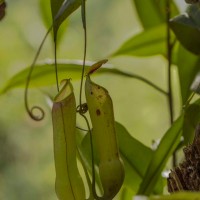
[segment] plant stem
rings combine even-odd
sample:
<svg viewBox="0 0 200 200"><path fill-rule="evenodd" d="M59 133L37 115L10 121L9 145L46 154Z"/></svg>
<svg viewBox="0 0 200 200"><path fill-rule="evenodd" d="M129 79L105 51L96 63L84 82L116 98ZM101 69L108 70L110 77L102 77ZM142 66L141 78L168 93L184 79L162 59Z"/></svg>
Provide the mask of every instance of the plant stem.
<svg viewBox="0 0 200 200"><path fill-rule="evenodd" d="M32 108L29 107L28 100L28 90L31 79L31 76L37 60L39 56L45 41L46 41L47 37L51 31L53 27L54 26L51 26L46 33L38 49L31 65L30 68L27 78L25 86L24 97L24 101L26 110L29 115L33 120L38 121L42 120L43 119L45 114L43 109L41 107L37 106L32 106ZM33 112L33 110L37 110L39 111L41 115L40 116L36 116Z"/></svg>
<svg viewBox="0 0 200 200"><path fill-rule="evenodd" d="M172 125L173 121L173 106L172 89L172 83L171 85L172 81L171 71L172 59L171 61L172 55L172 46L170 40L171 39L169 23L170 17L170 5L169 0L166 1L167 7L166 5L167 11L167 18L166 16L167 24L167 50L168 66L168 98L170 114L170 122Z"/></svg>
<svg viewBox="0 0 200 200"><path fill-rule="evenodd" d="M79 101L80 109L82 109L82 94L83 82L85 67L86 58L87 46L87 34L86 19L86 13L85 2L86 1L82 0L81 12L82 16L82 21L84 32L84 50L83 63L82 68L81 79L80 90Z"/></svg>
<svg viewBox="0 0 200 200"><path fill-rule="evenodd" d="M170 0L167 0L166 3L166 21L167 29L166 27L167 39L167 50L168 68L168 101L170 117L170 122L171 126L174 120L173 104L172 87L172 76L171 72L172 60L172 51L173 45L171 43L170 38L171 40L170 29L169 22L171 13L170 4ZM176 165L176 152L174 152L173 155L173 167L177 166Z"/></svg>
<svg viewBox="0 0 200 200"><path fill-rule="evenodd" d="M57 67L58 69L57 64L57 32L54 39L54 51L55 65L55 69L56 81L57 91L59 92L58 76L58 71Z"/></svg>

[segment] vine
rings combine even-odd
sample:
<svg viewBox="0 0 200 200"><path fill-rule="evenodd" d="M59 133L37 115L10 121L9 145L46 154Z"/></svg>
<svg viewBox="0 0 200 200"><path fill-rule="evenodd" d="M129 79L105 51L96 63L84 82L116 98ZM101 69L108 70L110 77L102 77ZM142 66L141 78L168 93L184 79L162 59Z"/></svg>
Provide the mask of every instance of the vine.
<svg viewBox="0 0 200 200"><path fill-rule="evenodd" d="M166 33L167 37L166 41L167 45L167 60L168 64L167 69L168 67L168 103L169 107L170 121L170 125L172 125L174 121L173 101L172 86L172 74L171 70L172 64L172 51L174 44L175 43L171 43L171 37L169 21L171 17L171 13L170 0L166 0L166 26L167 24ZM173 159L172 163L174 167L177 165L176 150L173 154Z"/></svg>

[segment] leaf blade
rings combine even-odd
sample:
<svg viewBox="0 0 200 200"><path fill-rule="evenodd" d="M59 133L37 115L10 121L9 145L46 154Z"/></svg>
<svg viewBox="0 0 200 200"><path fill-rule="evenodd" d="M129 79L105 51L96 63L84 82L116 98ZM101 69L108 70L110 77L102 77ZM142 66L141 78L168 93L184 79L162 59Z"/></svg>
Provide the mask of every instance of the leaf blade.
<svg viewBox="0 0 200 200"><path fill-rule="evenodd" d="M194 138L195 129L200 121L200 99L197 99L196 101L188 106L185 111L184 118L183 130L184 144L187 145L192 143Z"/></svg>
<svg viewBox="0 0 200 200"><path fill-rule="evenodd" d="M191 52L197 55L199 55L200 53L200 25L199 20L200 16L199 5L190 5L187 9L186 13L175 17L170 20L170 26L177 38L184 47Z"/></svg>
<svg viewBox="0 0 200 200"><path fill-rule="evenodd" d="M150 56L160 54L166 54L166 28L165 24L164 24L157 26L133 36L129 39L124 42L119 49L118 49L111 55L114 56L124 55L135 56Z"/></svg>
<svg viewBox="0 0 200 200"><path fill-rule="evenodd" d="M144 29L147 29L152 27L157 26L165 22L166 16L166 8L165 10L166 4L166 0L161 1L153 0L149 0L145 2L145 6L144 7L144 2L140 0L133 0L133 2L136 8L138 16L139 16L141 22ZM173 1L170 1L171 5L171 10L172 16L174 16L178 14L179 12L177 7Z"/></svg>
<svg viewBox="0 0 200 200"><path fill-rule="evenodd" d="M142 183L141 184L138 193L139 194L149 195L153 190L157 181L160 176L161 172L165 165L169 157L173 152L179 143L180 141L181 134L181 130L183 123L183 115L181 115L174 123L171 127L166 133L163 137L158 147L154 153L151 161L149 165Z"/></svg>
<svg viewBox="0 0 200 200"><path fill-rule="evenodd" d="M82 3L82 0L69 0L65 1L61 0L51 0L51 4L52 14L53 22L54 38L56 38L57 34L57 32L60 26L66 18L70 15L76 10L79 8Z"/></svg>
<svg viewBox="0 0 200 200"><path fill-rule="evenodd" d="M135 192L136 192L141 182L152 156L152 150L141 143L130 135L124 126L117 122L115 124L117 137L119 145L120 151L120 153L124 161L126 174L125 179L125 185L130 189ZM145 153L145 157L143 156Z"/></svg>
<svg viewBox="0 0 200 200"><path fill-rule="evenodd" d="M177 54L177 62L179 77L180 87L181 91L182 103L185 104L191 92L190 89L192 83L195 77L195 76L199 70L199 65L200 61L199 57L193 54L187 50L181 45L180 44Z"/></svg>
<svg viewBox="0 0 200 200"><path fill-rule="evenodd" d="M31 77L30 87L40 87L50 85L54 85L56 84L55 79L55 74L54 61L52 60L48 60L36 65L33 71L33 73ZM59 79L61 80L63 79L70 78L74 80L80 79L82 70L82 62L83 61L61 60L57 62L58 64ZM19 87L24 87L29 71L29 69L27 68L19 72L9 79L9 80L0 90L0 95L14 88ZM110 65L104 65L106 66L101 68L92 76L109 73L113 74L127 77L137 79L146 83L147 83L156 89L165 94L165 91L164 91L151 82L135 74L132 74L124 72L114 68ZM95 63L87 60L86 65L86 71L90 70L90 66L91 66Z"/></svg>

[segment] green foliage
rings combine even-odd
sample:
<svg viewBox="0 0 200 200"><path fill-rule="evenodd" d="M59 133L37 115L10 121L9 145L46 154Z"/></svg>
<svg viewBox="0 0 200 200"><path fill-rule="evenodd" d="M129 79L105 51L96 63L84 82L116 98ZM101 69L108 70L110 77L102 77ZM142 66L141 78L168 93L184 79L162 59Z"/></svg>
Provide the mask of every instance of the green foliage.
<svg viewBox="0 0 200 200"><path fill-rule="evenodd" d="M197 56L191 53L187 50L181 45L180 45L178 49L177 56L177 64L179 76L180 86L181 92L182 102L184 105L186 101L191 93L190 88L193 81L199 69L200 58Z"/></svg>
<svg viewBox="0 0 200 200"><path fill-rule="evenodd" d="M60 26L67 17L71 14L77 9L79 8L82 2L82 0L70 0L66 1L60 0L51 0L51 8L53 21L54 39L56 39L58 30Z"/></svg>
<svg viewBox="0 0 200 200"><path fill-rule="evenodd" d="M161 54L161 55L166 54L166 25L164 24L162 24L155 27L153 27L136 35L135 35L123 43L121 47L112 55L116 56L122 55L141 56L151 56Z"/></svg>
<svg viewBox="0 0 200 200"><path fill-rule="evenodd" d="M120 154L123 160L125 168L125 181L117 199L126 200L130 200L134 194L148 195L147 199L153 200L157 199L182 200L199 199L199 193L183 193L164 196L150 196L154 194L162 195L164 185L161 173L165 170L167 163L176 149L180 147L181 137L184 136L184 144L186 145L192 141L195 127L200 121L200 101L198 95L196 101L192 104L188 99L192 93L191 88L192 83L198 87L199 83L198 77L200 60L199 56L200 52L200 35L199 31L200 25L200 13L199 4L190 5L187 9L186 14L180 14L177 6L174 1L170 1L171 15L172 18L168 24L166 18L166 10L167 0L148 0L145 5L143 0L132 0L136 12L143 29L137 34L132 35L129 39L125 40L119 48L114 50L110 57L117 58L120 56L133 56L129 59L135 59L135 57L145 57L158 56L162 57L162 63L174 64L173 67L177 69L178 73L173 75L175 80L179 80L180 90L169 89L166 91L161 89L162 87L158 86L142 76L124 70L118 69L116 63L114 66L106 65L93 74L99 78L102 74L118 75L124 82L131 78L137 79L146 83L158 91L165 98L169 98L170 94L172 95L172 110L178 110L177 119L173 116L173 123L169 125L161 119L157 122L158 126L164 124L168 127L168 131L160 133L160 141L157 147L153 149L144 144L144 141L139 141L135 135L139 135L143 133L128 132L128 127L123 126L122 123L115 122L116 132L119 146ZM49 7L46 6L49 1L40 1L40 5L42 12L42 18L47 27L53 27L54 41L56 41L58 32L65 19L81 6L83 2L80 0L51 0L51 13ZM55 76L54 61L51 60L47 62L38 62L33 71L31 78L30 87L40 88L41 87L55 85ZM82 164L86 174L89 173L88 179L93 176L90 142L90 136L81 130L77 132L77 144L80 155L79 160ZM59 76L59 81L65 79L80 80L82 71L82 61L68 59L70 60L58 60L57 65ZM14 75L1 87L0 94L2 95L14 88L23 88L30 69L25 68ZM94 156L96 184L100 192L103 193L102 186L97 167L99 163L98 154L94 148ZM93 62L86 61L85 71L88 71ZM179 108L173 101L174 99L177 101L179 94L181 101ZM125 91L129 86L122 82L120 83ZM134 90L129 96L137 96L139 92ZM91 180L88 180L90 191L92 186ZM145 119L139 119L139 121L145 125ZM170 49L167 49L167 42L171 43ZM172 79L170 83L173 88L175 84ZM171 31L167 32L167 27L170 26ZM132 117L138 114L132 111ZM154 133L147 133L144 138L149 134L154 136ZM64 36L64 28L60 33ZM169 81L169 74L165 74L168 78ZM172 54L170 58L169 50ZM81 28L81 18L79 15L80 21ZM173 72L170 67L170 73ZM138 105L129 105L131 107ZM87 4L91 3L88 0ZM120 89L117 88L119 93Z"/></svg>
<svg viewBox="0 0 200 200"><path fill-rule="evenodd" d="M123 127L120 123L116 123L116 128L120 151L121 154L125 165L126 176L125 177L125 185L131 190L133 190L134 194L138 189L139 185L141 182L143 178L146 171L148 165L151 159L153 153L151 149L147 147L137 140L130 135L124 126ZM142 155L146 155L145 157Z"/></svg>
<svg viewBox="0 0 200 200"><path fill-rule="evenodd" d="M197 193L193 192L181 192L179 193L178 193L170 195L154 196L146 197L148 196L139 196L135 197L135 199L133 200L136 200L137 197L137 200L198 200L200 199L199 194L200 196L200 193L196 192Z"/></svg>
<svg viewBox="0 0 200 200"><path fill-rule="evenodd" d="M191 90L194 92L198 94L200 94L200 72L198 69L198 73L197 73L191 86Z"/></svg>
<svg viewBox="0 0 200 200"><path fill-rule="evenodd" d="M168 159L177 147L180 141L180 139L182 131L181 131L183 124L183 116L180 116L162 138L160 142L158 147L154 153L145 175L145 176L142 183L141 182L140 188L138 192L140 194L149 195L151 194L164 167L165 166Z"/></svg>
<svg viewBox="0 0 200 200"><path fill-rule="evenodd" d="M183 132L184 141L185 145L192 143L194 136L195 127L197 126L200 121L200 100L197 100L197 101L192 104L191 104L186 108L185 113L184 119Z"/></svg>
<svg viewBox="0 0 200 200"><path fill-rule="evenodd" d="M166 19L166 12L165 8L166 4L166 0L159 1L155 0L150 0L146 2L145 3L145 7L143 1L139 0L131 0L133 1L137 11L137 13L140 19L140 21L144 28L145 29L151 28L155 26L159 26L161 24L165 23ZM177 15L179 11L175 3L172 0L171 4L171 8L172 16Z"/></svg>
<svg viewBox="0 0 200 200"><path fill-rule="evenodd" d="M149 200L198 200L200 199L199 195L200 195L197 191L196 193L194 192L181 192L179 193L170 195L166 195L155 197L150 197Z"/></svg>
<svg viewBox="0 0 200 200"><path fill-rule="evenodd" d="M46 62L45 61L40 64L35 65L34 71L33 71L31 80L30 87L38 87L47 86L55 84L55 77L54 62L50 60ZM80 61L72 60L61 60L63 61L58 61L58 65L57 65L59 73L60 81L66 78L70 78L74 80L80 79L80 77L82 69L82 65ZM165 92L161 89L145 79L140 76L122 71L112 67L106 67L108 68L101 67L94 75L106 74L107 73L123 76L125 77L137 79L146 83L153 87L159 91L165 94ZM28 67L13 76L5 85L5 86L0 89L0 94L2 94L14 88L23 87L26 80L27 75L29 71ZM93 63L88 61L85 67L85 69L87 72L92 64Z"/></svg>
<svg viewBox="0 0 200 200"><path fill-rule="evenodd" d="M174 18L170 21L170 26L176 35L178 40L179 40L184 47L193 53L199 55L200 53L200 45L199 26L200 28L199 19L200 15L199 6L197 5L192 5L188 8L187 13L188 14L183 14L178 16Z"/></svg>
<svg viewBox="0 0 200 200"><path fill-rule="evenodd" d="M52 23L52 15L50 5L50 1L48 0L40 0L39 3L40 3L40 7L42 19L44 24L47 29L50 27L51 27ZM65 33L66 33L67 26L68 24L68 20L65 20L60 27L58 32L57 35L57 43L59 44L61 43L61 39L63 38ZM53 32L52 33L52 39L54 39Z"/></svg>

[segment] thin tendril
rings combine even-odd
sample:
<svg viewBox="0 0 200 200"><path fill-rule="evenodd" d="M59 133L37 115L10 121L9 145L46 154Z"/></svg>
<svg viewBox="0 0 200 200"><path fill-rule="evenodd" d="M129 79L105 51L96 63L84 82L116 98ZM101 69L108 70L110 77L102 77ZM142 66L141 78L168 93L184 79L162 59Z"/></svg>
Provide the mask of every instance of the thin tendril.
<svg viewBox="0 0 200 200"><path fill-rule="evenodd" d="M83 62L82 71L81 78L80 91L79 102L81 108L82 106L82 96L83 80L85 68L86 57L87 45L87 34L86 21L85 0L82 0L81 15L82 13L82 21L84 32L84 53Z"/></svg>
<svg viewBox="0 0 200 200"><path fill-rule="evenodd" d="M76 128L82 131L88 132L88 130L80 127L76 126Z"/></svg>
<svg viewBox="0 0 200 200"><path fill-rule="evenodd" d="M55 65L55 69L56 81L57 91L59 92L58 76L58 72L57 61L57 35L55 35L54 44L54 51Z"/></svg>
<svg viewBox="0 0 200 200"><path fill-rule="evenodd" d="M85 69L86 56L87 50L87 36L86 19L86 13L85 4L85 0L82 0L81 12L82 16L82 21L84 32L84 50L83 63L82 68L81 81L80 88L79 105L79 109L77 110L81 116L85 119L89 131L90 139L91 150L92 170L92 188L93 194L96 199L102 199L104 198L98 197L97 193L96 195L95 182L95 176L94 159L93 145L92 134L91 129L87 118L84 114L84 103L82 106L82 95L83 81Z"/></svg>
<svg viewBox="0 0 200 200"><path fill-rule="evenodd" d="M34 106L31 108L29 108L28 101L28 90L31 78L32 73L36 62L43 46L45 41L53 26L51 26L45 35L40 45L38 50L30 67L30 70L28 74L26 83L25 87L24 96L25 107L27 112L32 119L36 121L39 121L43 119L45 114L43 109L42 108L38 106ZM33 110L37 110L41 113L40 116L38 116L34 115Z"/></svg>
<svg viewBox="0 0 200 200"><path fill-rule="evenodd" d="M105 199L103 197L99 197L96 192L95 185L95 181L96 183L95 178L95 172L94 163L95 165L94 161L94 157L93 144L92 132L87 118L85 115L80 113L81 116L85 119L89 132L90 140L91 152L92 168L92 188L93 194L95 198L96 199L101 200Z"/></svg>

